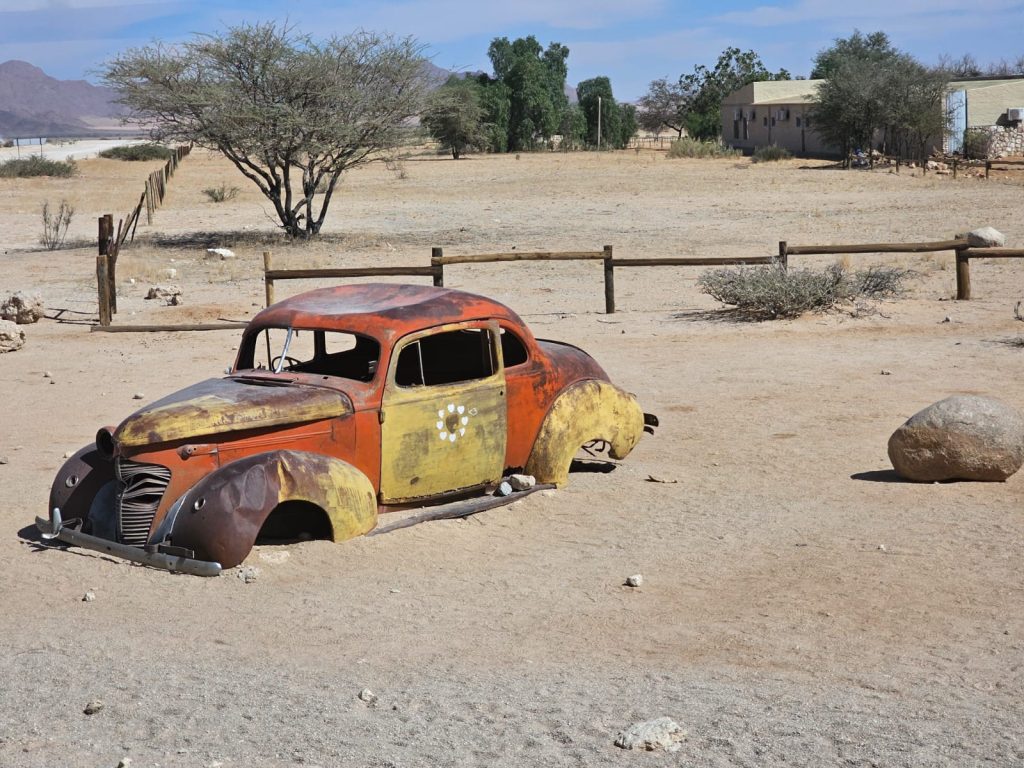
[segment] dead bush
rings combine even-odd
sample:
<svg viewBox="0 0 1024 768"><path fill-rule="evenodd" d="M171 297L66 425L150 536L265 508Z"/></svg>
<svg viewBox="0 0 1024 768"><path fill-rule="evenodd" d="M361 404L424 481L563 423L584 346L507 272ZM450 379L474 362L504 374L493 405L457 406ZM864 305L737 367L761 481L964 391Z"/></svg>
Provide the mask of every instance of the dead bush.
<svg viewBox="0 0 1024 768"><path fill-rule="evenodd" d="M845 305L852 305L858 314L868 310L865 301L896 297L904 292L906 280L913 274L910 270L893 267L874 267L853 272L842 264L834 264L822 270L808 269L785 269L780 262L769 265L731 267L711 270L700 276L697 283L700 290L752 319L793 318L809 312L830 310Z"/></svg>
<svg viewBox="0 0 1024 768"><path fill-rule="evenodd" d="M62 246L74 214L74 208L65 200L61 200L60 204L56 211L52 211L48 200L43 203L41 212L43 228L43 233L40 239L41 244L48 250L56 250Z"/></svg>

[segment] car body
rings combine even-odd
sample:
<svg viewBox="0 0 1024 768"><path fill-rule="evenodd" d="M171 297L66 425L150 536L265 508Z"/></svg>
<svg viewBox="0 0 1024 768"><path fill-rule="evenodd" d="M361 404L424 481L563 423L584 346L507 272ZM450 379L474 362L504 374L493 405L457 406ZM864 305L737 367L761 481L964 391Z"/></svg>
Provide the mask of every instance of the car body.
<svg viewBox="0 0 1024 768"><path fill-rule="evenodd" d="M225 377L197 383L142 408L116 426L99 429L96 441L75 453L58 472L49 497L50 519L36 519L43 535L170 570L209 575L242 562L261 533L266 538L318 537L340 541L372 531L381 512L484 493L510 471L523 470L541 483L565 484L570 464L581 446L595 440L606 441L611 458L625 458L654 419L643 414L635 398L612 384L600 366L585 352L568 344L536 339L515 312L498 302L458 290L415 285L363 284L320 289L289 298L258 313L244 331L236 360Z"/></svg>

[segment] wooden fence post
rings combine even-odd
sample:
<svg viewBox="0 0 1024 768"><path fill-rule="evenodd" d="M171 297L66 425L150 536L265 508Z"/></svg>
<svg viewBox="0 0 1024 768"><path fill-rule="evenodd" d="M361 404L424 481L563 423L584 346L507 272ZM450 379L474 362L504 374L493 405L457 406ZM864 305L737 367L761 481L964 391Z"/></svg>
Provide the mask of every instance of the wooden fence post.
<svg viewBox="0 0 1024 768"><path fill-rule="evenodd" d="M614 266L613 248L610 244L603 246L604 256L603 261L606 314L615 314Z"/></svg>
<svg viewBox="0 0 1024 768"><path fill-rule="evenodd" d="M444 267L440 260L443 258L443 247L432 247L431 254L431 264L433 271L432 277L434 286L439 287L444 287Z"/></svg>
<svg viewBox="0 0 1024 768"><path fill-rule="evenodd" d="M266 275L271 269L272 259L272 255L270 251L263 251L264 270L265 272L264 278L265 284L266 307L270 307L274 302L274 281Z"/></svg>
<svg viewBox="0 0 1024 768"><path fill-rule="evenodd" d="M971 300L970 262L969 257L965 255L963 249L956 249L956 266L957 300Z"/></svg>
<svg viewBox="0 0 1024 768"><path fill-rule="evenodd" d="M111 315L117 313L116 284L116 265L118 249L117 237L120 235L120 230L115 234L112 214L105 214L104 217L108 243L105 253L107 257L108 267L108 291L109 303Z"/></svg>
<svg viewBox="0 0 1024 768"><path fill-rule="evenodd" d="M98 313L99 317L99 322L101 326L109 326L111 323L111 315L109 291L108 257L105 255L97 255L97 262Z"/></svg>
<svg viewBox="0 0 1024 768"><path fill-rule="evenodd" d="M108 223L106 216L100 216L98 219L98 255L102 256L108 253L110 238L110 234L107 229Z"/></svg>
<svg viewBox="0 0 1024 768"><path fill-rule="evenodd" d="M778 258L784 271L788 271L788 246L786 241L780 241L778 245Z"/></svg>

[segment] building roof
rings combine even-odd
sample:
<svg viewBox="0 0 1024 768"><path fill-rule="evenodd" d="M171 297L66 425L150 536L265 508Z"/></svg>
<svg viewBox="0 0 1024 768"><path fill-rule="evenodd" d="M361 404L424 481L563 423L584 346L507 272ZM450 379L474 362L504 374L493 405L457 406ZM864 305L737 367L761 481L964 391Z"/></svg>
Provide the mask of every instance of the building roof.
<svg viewBox="0 0 1024 768"><path fill-rule="evenodd" d="M487 318L507 319L519 325L521 321L513 311L496 301L467 292L439 287L407 284L367 283L319 289L294 296L277 303L257 314L249 327L264 326L334 329L368 336L384 341L390 341L420 329L467 320Z"/></svg>

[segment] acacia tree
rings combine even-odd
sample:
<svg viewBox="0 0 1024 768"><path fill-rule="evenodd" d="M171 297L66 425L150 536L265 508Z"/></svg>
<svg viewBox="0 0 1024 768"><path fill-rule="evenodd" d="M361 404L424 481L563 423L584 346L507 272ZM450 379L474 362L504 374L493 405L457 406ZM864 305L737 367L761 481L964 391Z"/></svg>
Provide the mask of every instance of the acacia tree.
<svg viewBox="0 0 1024 768"><path fill-rule="evenodd" d="M442 147L451 151L453 159L457 160L467 151L488 146L488 138L483 121L483 110L480 97L481 86L475 81L454 74L446 83L432 94L421 118L423 124Z"/></svg>
<svg viewBox="0 0 1024 768"><path fill-rule="evenodd" d="M397 145L404 122L419 112L425 86L422 49L412 38L399 39L367 32L317 42L287 26L268 23L231 27L221 35L199 35L180 45L156 44L123 52L105 66L104 81L120 93L120 101L132 110L131 120L152 126L153 139L163 142L187 142L223 153L272 202L282 229L291 237L308 238L319 234L337 184L345 170L377 160Z"/></svg>
<svg viewBox="0 0 1024 768"><path fill-rule="evenodd" d="M680 82L670 83L665 77L651 82L647 93L639 99L639 107L637 118L639 124L643 129L659 134L664 127L677 132L677 138L681 138L686 128L686 120L693 97L692 93L684 89Z"/></svg>

